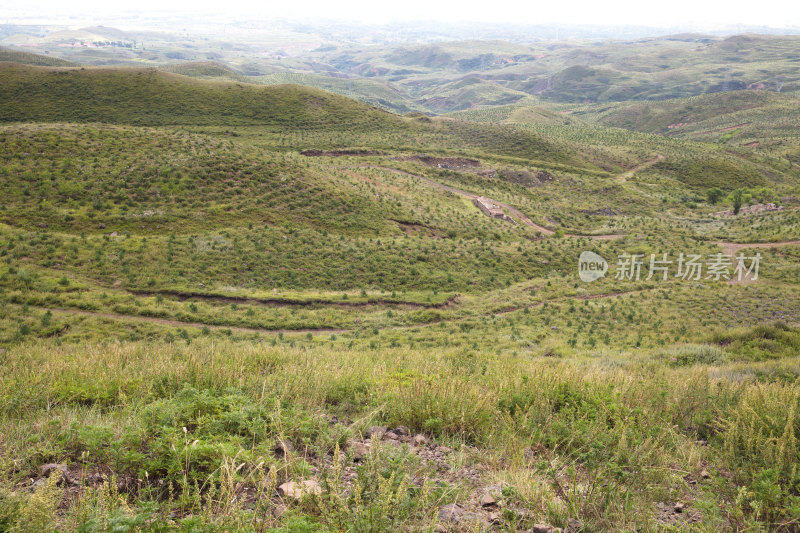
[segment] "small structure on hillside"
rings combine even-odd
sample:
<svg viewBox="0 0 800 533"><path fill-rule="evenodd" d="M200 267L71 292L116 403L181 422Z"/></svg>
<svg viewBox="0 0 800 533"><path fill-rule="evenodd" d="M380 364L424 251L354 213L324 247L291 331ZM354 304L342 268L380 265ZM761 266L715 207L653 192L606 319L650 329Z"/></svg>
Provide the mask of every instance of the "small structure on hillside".
<svg viewBox="0 0 800 533"><path fill-rule="evenodd" d="M514 223L514 220L508 215L496 204L491 199L481 196L473 199L473 203L485 214L490 217Z"/></svg>

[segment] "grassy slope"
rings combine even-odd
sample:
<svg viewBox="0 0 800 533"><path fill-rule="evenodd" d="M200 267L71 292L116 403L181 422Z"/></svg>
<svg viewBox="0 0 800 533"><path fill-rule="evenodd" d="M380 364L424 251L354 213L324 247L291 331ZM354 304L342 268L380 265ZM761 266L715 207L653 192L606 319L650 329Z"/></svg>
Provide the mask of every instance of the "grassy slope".
<svg viewBox="0 0 800 533"><path fill-rule="evenodd" d="M253 81L270 85L291 83L315 87L328 91L347 96L374 106L384 108L397 113L406 113L417 110L419 107L406 92L396 86L384 81L362 78L340 78L301 72L279 72L273 74L257 77L253 77Z"/></svg>
<svg viewBox="0 0 800 533"><path fill-rule="evenodd" d="M721 137L725 129L740 125L751 131L757 126L763 129L759 132L753 132L755 137L764 137L772 131L780 130L782 124L788 124L796 120L798 98L796 93L779 93L763 91L734 91L682 99L668 100L656 102L615 104L610 106L590 106L574 111L575 116L605 125L647 132L694 138L704 135L717 134L717 138ZM784 127L783 133L793 133L792 128Z"/></svg>
<svg viewBox="0 0 800 533"><path fill-rule="evenodd" d="M53 69L28 67L5 62L0 68L3 74L0 95L5 103L0 121L46 121L103 122L146 125L165 124L218 124L301 125L305 127L324 127L328 125L345 123L360 127L399 126L399 119L348 99L313 89L296 86L263 87L234 83L200 82L187 77L160 72L154 69Z"/></svg>
<svg viewBox="0 0 800 533"><path fill-rule="evenodd" d="M695 135L660 135L661 128L645 133L623 127L632 127L633 121L666 123L671 120L680 120L681 114L670 110L680 105L693 106L716 123L729 124L731 119L714 113L721 97L698 97L694 99L643 104L631 103L608 110L608 106L582 106L565 110L560 105L554 108L534 102L452 114L455 118L482 123L503 123L534 131L547 138L559 138L577 143L582 140L593 149L604 149L607 153L638 154L640 162L659 154L665 156L664 160L639 173L644 181L654 182L665 178L684 185L696 192L703 192L712 186L730 190L740 187L777 186L789 192L797 185L798 170L792 161L798 155L791 150L797 146L796 133L789 125L792 119L787 119L785 127L779 131L765 118L770 112L789 108L784 105L793 101L791 97L781 100L781 107L768 105L761 111L758 119L753 118L749 132L726 130L724 126L714 126L713 143L694 141L708 138ZM758 138L765 149L756 153L749 147L741 146ZM754 100L746 93L734 97L739 103ZM606 118L627 116L625 112L638 118L611 120ZM719 139L727 133L736 133L732 138ZM708 102L712 110L706 112L704 105ZM643 109L651 111L635 115Z"/></svg>
<svg viewBox="0 0 800 533"><path fill-rule="evenodd" d="M0 121L87 122L145 125L251 125L300 128L285 130L292 134L302 131L335 131L344 137L363 136L357 143L375 146L387 140L394 146L400 145L413 150L435 145L452 149L465 146L495 154L599 171L600 157L585 157L577 145L549 139L543 136L491 125L471 125L449 121L430 122L404 118L343 97L315 89L293 85L259 86L236 83L203 81L150 69L101 68L57 69L28 67L12 63L5 63L0 66L4 75L0 84L0 95L8 103L0 112ZM332 135L324 143L336 142ZM376 138L372 131L385 132Z"/></svg>
<svg viewBox="0 0 800 533"><path fill-rule="evenodd" d="M0 62L13 62L27 65L46 66L59 66L63 67L76 66L74 63L55 57L51 57L44 55L7 49L5 48L0 48Z"/></svg>
<svg viewBox="0 0 800 533"><path fill-rule="evenodd" d="M456 502L488 521L478 501L488 489L504 503L497 528L528 529L541 522L593 531L646 530L688 527L687 516L709 531L788 525L797 514L798 351L800 332L775 320L799 324L796 248L764 249L762 279L746 286L713 281L627 282L608 278L586 285L575 278L576 257L588 248L611 260L622 253L716 253L715 239L746 237L741 222L700 224L712 206L688 207L680 174L665 166L642 178L619 181L612 175L664 149L670 164L708 155L736 162L736 153L691 142L559 120L553 112L511 110L511 124L398 118L316 90L211 84L151 71L26 69L6 66L33 116L64 121L74 112L84 120L195 125L146 127L102 124L7 124L0 127L0 181L7 200L0 207L0 344L0 527L39 529L101 531L123 523L169 531L196 528L238 531L434 528L440 506ZM561 228L624 233L617 241L545 237L532 229L487 218L464 198L405 174L366 166L394 168L513 204L539 222ZM354 443L371 424L402 425L447 448L370 444L372 454L356 462ZM88 488L60 506L62 488L40 483L32 494L30 481L45 462L66 462L72 479ZM283 502L273 494L277 483L315 477L326 492L317 502ZM439 168L407 157L423 151L479 159L477 168ZM765 232L800 228L796 210L757 219ZM297 150L355 148L386 152L380 155L304 158ZM554 180L533 185L504 178L541 168L557 173ZM84 108L61 111L49 101L74 106L76 86L95 92ZM200 106L154 97L149 81ZM584 213L606 206L622 213L613 216ZM678 501L688 504L683 513L663 513ZM770 162L757 161L736 168L762 168ZM130 102L149 108L139 116Z"/></svg>
<svg viewBox="0 0 800 533"><path fill-rule="evenodd" d="M213 61L200 61L196 62L189 62L166 65L158 68L161 70L185 76L203 79L220 79L228 81L247 81L244 77L235 70L221 63Z"/></svg>

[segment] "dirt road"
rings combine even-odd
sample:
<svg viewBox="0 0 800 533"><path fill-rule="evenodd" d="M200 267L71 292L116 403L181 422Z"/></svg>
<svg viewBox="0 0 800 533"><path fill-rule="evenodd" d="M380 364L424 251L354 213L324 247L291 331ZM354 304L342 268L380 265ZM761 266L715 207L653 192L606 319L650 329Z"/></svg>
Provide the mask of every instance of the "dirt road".
<svg viewBox="0 0 800 533"><path fill-rule="evenodd" d="M659 154L654 158L650 160L646 161L627 171L615 177L615 179L620 182L624 182L631 178L637 172L639 172L654 165L665 158L665 156Z"/></svg>
<svg viewBox="0 0 800 533"><path fill-rule="evenodd" d="M392 172L409 176L424 182L432 186L467 198L473 200L481 195L443 184L425 177L402 170L388 167L364 165L355 168L367 168ZM547 235L551 235L556 232L549 228L536 224L516 208L507 204L491 198L492 202L508 212L512 217L516 218L519 222L540 232ZM625 237L620 234L596 235L565 234L566 237L581 237L590 238L596 240L610 240Z"/></svg>
<svg viewBox="0 0 800 533"><path fill-rule="evenodd" d="M800 245L800 240L790 240L792 241L787 241L764 243L742 243L720 242L714 243L721 247L724 254L731 256L735 255L738 250L756 248L770 248L782 246Z"/></svg>

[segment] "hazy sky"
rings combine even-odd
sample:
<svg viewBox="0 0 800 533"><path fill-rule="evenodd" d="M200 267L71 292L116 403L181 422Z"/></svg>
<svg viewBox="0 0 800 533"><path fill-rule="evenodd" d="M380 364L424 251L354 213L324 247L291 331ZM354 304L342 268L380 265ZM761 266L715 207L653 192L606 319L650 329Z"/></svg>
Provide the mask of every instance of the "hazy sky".
<svg viewBox="0 0 800 533"><path fill-rule="evenodd" d="M286 1L218 0L140 0L121 2L100 0L0 0L0 20L27 12L34 13L82 14L91 13L100 16L132 11L172 10L198 14L222 12L229 16L256 17L280 16L330 18L377 23L422 19L447 21L506 22L529 24L548 23L623 25L717 27L733 24L764 25L775 27L800 26L800 7L792 0L707 1L701 0L578 0L537 2L520 0L466 0L442 2L423 0L382 1L378 0L290 0Z"/></svg>

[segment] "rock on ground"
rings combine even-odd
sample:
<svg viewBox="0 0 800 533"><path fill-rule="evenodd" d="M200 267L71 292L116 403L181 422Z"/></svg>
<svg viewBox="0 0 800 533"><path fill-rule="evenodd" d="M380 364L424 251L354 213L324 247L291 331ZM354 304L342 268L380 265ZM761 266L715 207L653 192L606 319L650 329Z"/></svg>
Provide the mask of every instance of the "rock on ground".
<svg viewBox="0 0 800 533"><path fill-rule="evenodd" d="M482 515L466 510L457 504L449 504L440 508L438 515L438 519L443 522L457 523L457 524L483 521Z"/></svg>
<svg viewBox="0 0 800 533"><path fill-rule="evenodd" d="M284 483L278 487L278 491L279 495L285 498L290 498L296 500L300 500L306 495L312 495L319 496L322 492L320 485L314 480L305 480L298 482L288 482Z"/></svg>

